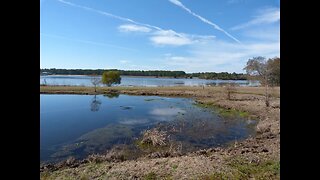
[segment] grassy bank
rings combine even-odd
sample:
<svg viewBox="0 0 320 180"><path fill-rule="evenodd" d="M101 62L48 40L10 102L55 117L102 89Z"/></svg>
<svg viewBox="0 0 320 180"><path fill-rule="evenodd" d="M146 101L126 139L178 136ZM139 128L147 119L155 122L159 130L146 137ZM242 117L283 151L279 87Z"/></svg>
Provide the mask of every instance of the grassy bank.
<svg viewBox="0 0 320 180"><path fill-rule="evenodd" d="M266 108L264 102L264 88L260 87L238 87L235 92L231 94L231 99L228 100L223 87L180 87L99 87L97 94L116 93L135 95L150 95L187 97L194 98L200 105L208 108L213 107L220 107L220 114L229 115L237 112L248 118L254 116L260 120L256 126L257 136L249 138L240 142L234 142L227 146L222 148L212 148L201 150L181 156L165 157L155 157L149 156L143 157L133 160L100 160L104 158L90 158L86 161L77 165L70 163L66 163L56 168L45 167L41 173L41 179L280 179L279 168L280 170L280 88L274 88L270 102L271 106ZM89 87L46 86L40 86L40 93L45 94L95 94L94 89Z"/></svg>
<svg viewBox="0 0 320 180"><path fill-rule="evenodd" d="M147 95L145 94L164 95L169 96L176 95L180 96L201 97L210 96L214 93L220 93L224 92L224 88L219 86L205 87L180 86L170 87L123 87L117 86L119 87L97 87L97 93L100 94L117 91L117 92L126 94ZM40 93L47 94L57 94L61 93L68 94L96 94L93 87L77 86L40 86ZM236 87L236 94L245 94L260 95L264 95L265 91L264 87ZM271 95L275 97L280 97L280 87L276 87L271 89Z"/></svg>

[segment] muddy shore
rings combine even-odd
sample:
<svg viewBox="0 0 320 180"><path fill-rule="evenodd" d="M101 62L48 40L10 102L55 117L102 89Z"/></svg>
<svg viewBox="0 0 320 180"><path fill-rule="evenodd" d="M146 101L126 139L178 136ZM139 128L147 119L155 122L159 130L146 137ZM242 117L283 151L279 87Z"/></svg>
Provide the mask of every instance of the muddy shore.
<svg viewBox="0 0 320 180"><path fill-rule="evenodd" d="M249 138L240 142L235 142L224 147L205 149L183 155L177 154L153 154L133 160L124 160L118 157L121 149L116 149L117 153L98 156L91 156L81 162L70 159L62 163L54 165L49 165L40 167L40 171L41 179L63 179L68 177L68 179L248 179L252 178L259 179L280 179L280 88L278 87L271 89L270 107L266 107L264 101L264 87L237 87L235 92L231 93L231 99L227 101L227 97L223 87L133 87L99 87L95 93L93 87L49 86L40 86L40 94L105 94L116 93L134 95L145 95L168 96L186 97L193 98L199 103L210 108L210 106L216 106L227 109L232 109L247 112L259 120L256 127L257 135Z"/></svg>

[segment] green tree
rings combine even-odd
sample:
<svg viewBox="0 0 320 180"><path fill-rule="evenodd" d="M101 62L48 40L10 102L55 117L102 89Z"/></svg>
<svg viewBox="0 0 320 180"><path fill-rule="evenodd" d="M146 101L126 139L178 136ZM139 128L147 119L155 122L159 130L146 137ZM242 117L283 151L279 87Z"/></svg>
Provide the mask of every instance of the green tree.
<svg viewBox="0 0 320 180"><path fill-rule="evenodd" d="M113 85L114 84L120 84L121 82L120 72L116 71L107 71L102 74L102 78L101 82L106 85L109 86Z"/></svg>

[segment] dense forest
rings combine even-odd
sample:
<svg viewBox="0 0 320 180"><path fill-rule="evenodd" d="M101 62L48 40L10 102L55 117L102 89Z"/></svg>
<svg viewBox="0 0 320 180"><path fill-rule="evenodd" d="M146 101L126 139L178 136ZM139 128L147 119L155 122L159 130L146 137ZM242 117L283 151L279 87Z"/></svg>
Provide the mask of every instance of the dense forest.
<svg viewBox="0 0 320 180"><path fill-rule="evenodd" d="M120 75L133 76L148 76L163 77L184 78L190 78L197 77L203 79L212 79L233 80L246 80L246 75L241 73L240 74L234 73L221 72L221 73L210 72L196 73L186 73L183 71L170 71L156 70L148 71L130 70L102 69L58 69L52 68L50 69L40 69L40 75L101 75L106 71L119 71Z"/></svg>

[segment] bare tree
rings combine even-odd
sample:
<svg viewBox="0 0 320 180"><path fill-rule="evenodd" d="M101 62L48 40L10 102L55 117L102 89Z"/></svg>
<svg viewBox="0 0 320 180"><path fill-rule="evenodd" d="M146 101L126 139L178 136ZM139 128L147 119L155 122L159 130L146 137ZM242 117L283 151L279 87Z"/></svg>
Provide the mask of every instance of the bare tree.
<svg viewBox="0 0 320 180"><path fill-rule="evenodd" d="M264 57L258 56L260 57L253 57L253 58L248 60L246 67L244 68L249 76L250 78L257 79L259 80L261 84L265 86L265 101L266 107L269 107L270 103L269 100L269 96L268 87L270 82L269 82L271 71L270 67L269 67L265 57Z"/></svg>
<svg viewBox="0 0 320 180"><path fill-rule="evenodd" d="M91 77L91 82L94 86L95 90L96 93L97 85L99 85L101 83L101 79L98 77L100 76L94 75Z"/></svg>

